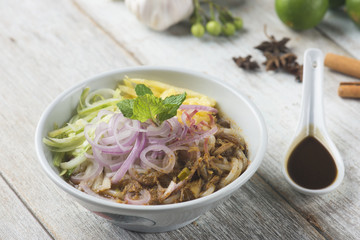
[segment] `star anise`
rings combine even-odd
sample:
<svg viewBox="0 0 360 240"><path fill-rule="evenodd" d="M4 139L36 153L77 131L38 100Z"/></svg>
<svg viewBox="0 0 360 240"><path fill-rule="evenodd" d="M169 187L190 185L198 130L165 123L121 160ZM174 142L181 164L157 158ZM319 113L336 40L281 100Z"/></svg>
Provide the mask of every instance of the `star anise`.
<svg viewBox="0 0 360 240"><path fill-rule="evenodd" d="M254 48L261 50L263 52L269 52L277 55L281 53L285 53L289 52L289 50L286 46L286 43L291 39L284 37L282 40L278 41L277 42L274 36L271 36L269 37L270 41L264 41L259 45Z"/></svg>
<svg viewBox="0 0 360 240"><path fill-rule="evenodd" d="M287 72L291 74L295 75L297 81L302 82L302 65L299 65L297 61L296 62L297 57L295 54L291 53L286 53L288 54L282 54L284 55L280 56L280 61L283 69Z"/></svg>
<svg viewBox="0 0 360 240"><path fill-rule="evenodd" d="M297 56L289 50L286 45L290 38L285 37L279 41L276 40L274 36L269 36L266 31L266 26L265 24L264 29L265 34L270 41L264 41L259 45L254 48L261 50L266 59L266 61L262 63L266 66L266 71L275 70L273 71L281 70L291 74L295 76L297 81L302 82L303 68L304 67L297 62ZM233 61L241 68L248 70L254 70L260 67L259 66L256 61L251 61L251 55L249 55L244 58L242 57L233 57Z"/></svg>
<svg viewBox="0 0 360 240"><path fill-rule="evenodd" d="M244 58L240 56L238 57L233 57L233 61L237 64L238 67L248 70L255 70L260 67L256 61L251 61L251 55L249 55Z"/></svg>
<svg viewBox="0 0 360 240"><path fill-rule="evenodd" d="M292 74L296 75L295 76L295 80L299 82L302 82L303 69L303 65L298 65L300 64L296 63L297 64L292 67L287 67L289 68L285 69L286 70Z"/></svg>
<svg viewBox="0 0 360 240"><path fill-rule="evenodd" d="M291 53L288 53L281 55L279 58L282 66L284 67L289 64L294 63L296 62L297 56L295 54Z"/></svg>
<svg viewBox="0 0 360 240"><path fill-rule="evenodd" d="M278 70L281 66L280 57L269 52L264 52L264 56L265 56L267 60L262 64L266 65L266 71L273 70Z"/></svg>

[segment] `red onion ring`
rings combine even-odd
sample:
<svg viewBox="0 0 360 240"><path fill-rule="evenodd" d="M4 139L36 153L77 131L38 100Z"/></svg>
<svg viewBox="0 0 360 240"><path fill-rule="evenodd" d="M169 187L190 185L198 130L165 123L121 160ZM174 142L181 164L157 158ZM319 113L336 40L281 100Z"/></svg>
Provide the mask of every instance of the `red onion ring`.
<svg viewBox="0 0 360 240"><path fill-rule="evenodd" d="M120 181L125 174L132 165L136 159L137 157L138 159L139 155L145 144L145 134L143 133L139 133L139 135L132 150L127 158L111 179L112 183L116 183Z"/></svg>
<svg viewBox="0 0 360 240"><path fill-rule="evenodd" d="M167 147L172 148L176 146L187 144L197 141L202 140L200 139L206 138L210 136L215 134L216 133L218 129L217 126L212 126L214 127L204 133L187 138L183 139L173 143Z"/></svg>
<svg viewBox="0 0 360 240"><path fill-rule="evenodd" d="M132 194L128 193L126 194L124 199L126 203L134 205L144 205L148 204L151 198L151 195L149 191L145 189L142 189L140 192L141 197L137 200L133 200L130 196Z"/></svg>
<svg viewBox="0 0 360 240"><path fill-rule="evenodd" d="M181 105L179 108L179 109L184 110L195 109L193 110L205 111L209 112L216 113L219 111L215 108L210 107L201 105Z"/></svg>
<svg viewBox="0 0 360 240"><path fill-rule="evenodd" d="M171 149L164 145L150 145L143 150L140 155L140 158L145 165L158 171L163 173L167 173L171 172L174 167L176 158L174 153ZM146 155L148 153L152 151L163 151L165 154L165 156L162 162L164 164L166 164L165 160L167 160L167 164L167 165L163 167L159 167L159 166L151 162Z"/></svg>

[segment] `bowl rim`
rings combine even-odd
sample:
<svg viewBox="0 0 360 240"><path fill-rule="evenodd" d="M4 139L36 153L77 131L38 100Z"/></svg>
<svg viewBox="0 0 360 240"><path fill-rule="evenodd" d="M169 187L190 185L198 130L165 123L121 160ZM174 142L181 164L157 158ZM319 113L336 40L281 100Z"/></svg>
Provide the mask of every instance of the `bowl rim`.
<svg viewBox="0 0 360 240"><path fill-rule="evenodd" d="M243 184L248 181L257 170L262 162L266 151L268 138L266 125L263 116L255 104L244 95L234 88L212 76L206 74L183 68L159 66L137 66L135 67L126 67L105 72L86 79L65 90L52 101L46 108L42 114L36 128L35 137L35 147L38 160L46 174L52 181L66 192L84 202L91 204L99 205L116 210L148 211L174 209L193 207L206 203L211 203L226 197L234 192ZM55 107L62 99L89 84L103 78L129 73L150 72L165 72L191 75L195 77L202 78L222 86L234 94L247 104L259 123L261 137L260 138L259 149L255 154L251 163L244 173L243 173L235 180L226 186L207 196L184 202L160 205L137 205L123 204L95 197L81 191L73 187L57 174L52 169L46 158L43 150L45 147L42 141L42 130L48 117Z"/></svg>

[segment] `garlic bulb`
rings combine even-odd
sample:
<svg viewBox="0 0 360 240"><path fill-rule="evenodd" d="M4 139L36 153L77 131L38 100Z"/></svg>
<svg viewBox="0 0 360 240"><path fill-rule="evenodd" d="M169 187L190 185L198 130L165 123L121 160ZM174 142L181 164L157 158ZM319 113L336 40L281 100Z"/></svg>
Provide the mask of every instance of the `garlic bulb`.
<svg viewBox="0 0 360 240"><path fill-rule="evenodd" d="M159 31L162 31L175 24L189 17L194 9L193 0L125 0L125 4L131 12L135 14L139 21L140 21L152 29Z"/></svg>

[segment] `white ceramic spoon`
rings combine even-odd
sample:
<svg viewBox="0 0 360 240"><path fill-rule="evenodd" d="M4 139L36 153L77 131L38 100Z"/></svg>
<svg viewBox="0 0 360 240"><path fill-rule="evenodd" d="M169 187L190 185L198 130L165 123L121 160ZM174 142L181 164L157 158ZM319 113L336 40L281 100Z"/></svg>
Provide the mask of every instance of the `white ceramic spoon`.
<svg viewBox="0 0 360 240"><path fill-rule="evenodd" d="M283 172L286 179L294 189L305 194L312 195L324 194L332 191L339 186L343 179L344 175L344 165L340 154L334 143L330 138L326 130L324 119L323 106L323 66L324 58L322 52L318 49L307 49L304 54L304 61L303 84L302 96L301 115L296 132L285 156L283 164ZM335 179L329 186L319 189L313 189L305 188L294 182L292 178L289 175L287 168L288 161L292 153L296 147L302 140L309 136L311 136L317 139L328 151L334 160L337 170L337 174Z"/></svg>

